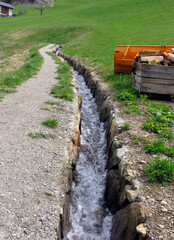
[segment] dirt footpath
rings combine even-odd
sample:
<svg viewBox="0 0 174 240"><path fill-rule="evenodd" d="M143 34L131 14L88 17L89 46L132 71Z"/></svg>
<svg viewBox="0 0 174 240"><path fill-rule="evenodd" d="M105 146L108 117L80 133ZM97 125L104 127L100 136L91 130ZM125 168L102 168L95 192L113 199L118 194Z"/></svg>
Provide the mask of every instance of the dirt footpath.
<svg viewBox="0 0 174 240"><path fill-rule="evenodd" d="M52 107L44 103L49 100L55 100L49 95L51 87L57 82L56 78L56 65L52 59L46 52L52 51L53 45L49 45L39 50L41 54L44 58L44 62L38 74L17 88L17 92L6 96L0 104L0 207L0 240L5 239L57 239L57 230L59 222L59 216L63 195L61 187L66 168L69 164L66 149L67 142L69 137L72 133L76 121L75 114L77 110L77 97L76 95L74 101L69 103L63 101L64 107L56 106ZM49 129L40 124L48 117L59 119L60 125L54 129ZM37 132L45 134L47 138L32 139L27 134Z"/></svg>

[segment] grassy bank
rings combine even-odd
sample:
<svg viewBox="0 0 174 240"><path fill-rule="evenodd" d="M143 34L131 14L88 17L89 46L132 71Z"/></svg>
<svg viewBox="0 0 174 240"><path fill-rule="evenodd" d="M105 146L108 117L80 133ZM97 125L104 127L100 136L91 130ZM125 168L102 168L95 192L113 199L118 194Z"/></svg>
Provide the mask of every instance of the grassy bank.
<svg viewBox="0 0 174 240"><path fill-rule="evenodd" d="M34 75L35 75L41 64L43 59L39 53L39 48L37 47L32 47L34 48L30 49L29 53L25 60L25 62L22 67L18 70L10 72L2 73L0 75L0 98L1 98L7 93L12 93L16 90L13 89L18 85L25 81Z"/></svg>

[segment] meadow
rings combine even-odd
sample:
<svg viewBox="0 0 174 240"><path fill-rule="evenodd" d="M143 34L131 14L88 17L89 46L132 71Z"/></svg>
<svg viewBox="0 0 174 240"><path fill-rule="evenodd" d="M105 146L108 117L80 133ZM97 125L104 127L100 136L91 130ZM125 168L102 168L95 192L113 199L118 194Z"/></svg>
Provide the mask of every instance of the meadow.
<svg viewBox="0 0 174 240"><path fill-rule="evenodd" d="M79 57L83 62L95 67L105 80L110 80L117 77L113 73L113 56L115 47L119 44L160 44L165 45L170 44L174 44L174 35L173 31L174 21L173 15L174 7L174 0L168 0L164 1L160 0L105 0L56 0L53 8L46 9L41 16L39 11L32 6L27 6L29 10L26 16L19 16L15 18L0 18L0 41L1 45L0 52L0 61L14 54L22 52L32 47L48 43L56 43L65 44L63 51L68 54ZM13 12L16 13L23 10L24 6L17 6Z"/></svg>

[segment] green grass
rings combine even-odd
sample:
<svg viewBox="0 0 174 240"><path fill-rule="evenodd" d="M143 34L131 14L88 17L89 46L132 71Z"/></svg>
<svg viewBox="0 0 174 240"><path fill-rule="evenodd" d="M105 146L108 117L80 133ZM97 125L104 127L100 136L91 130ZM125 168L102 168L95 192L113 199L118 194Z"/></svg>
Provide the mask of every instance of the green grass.
<svg viewBox="0 0 174 240"><path fill-rule="evenodd" d="M152 101L150 104L150 106L147 110L148 115L150 113L151 115L146 121L143 128L149 132L160 133L163 129L170 128L173 126L174 120L174 110L172 110L167 106L157 102Z"/></svg>
<svg viewBox="0 0 174 240"><path fill-rule="evenodd" d="M145 151L152 154L157 153L165 154L167 156L174 157L174 145L169 146L165 146L167 142L173 142L174 136L173 132L174 118L174 111L167 106L160 103L158 102L152 101L149 103L149 107L146 111L146 113L151 115L151 116L147 118L142 128L146 130L146 131L156 133L157 137L156 138L153 142L148 141L145 145Z"/></svg>
<svg viewBox="0 0 174 240"><path fill-rule="evenodd" d="M130 106L126 108L123 108L124 113L131 114L141 114L141 112L138 106Z"/></svg>
<svg viewBox="0 0 174 240"><path fill-rule="evenodd" d="M138 137L134 135L130 137L133 139L134 143L134 144L145 143L145 139L141 137Z"/></svg>
<svg viewBox="0 0 174 240"><path fill-rule="evenodd" d="M0 94L4 93L12 93L16 91L13 89L15 86L20 84L25 81L36 73L40 66L43 60L38 51L38 49L40 48L36 47L31 49L30 48L29 55L26 59L25 63L24 64L20 69L9 73L5 73L0 75Z"/></svg>
<svg viewBox="0 0 174 240"><path fill-rule="evenodd" d="M64 107L64 105L58 101L48 101L50 100L44 102L49 105L55 105L59 106Z"/></svg>
<svg viewBox="0 0 174 240"><path fill-rule="evenodd" d="M48 53L48 54L52 56L58 65L57 70L58 75L56 78L59 80L57 84L52 88L50 93L56 98L59 98L64 99L68 101L72 101L74 97L74 92L72 88L74 86L72 83L72 72L70 67L66 62L62 62L58 57L52 54Z"/></svg>
<svg viewBox="0 0 174 240"><path fill-rule="evenodd" d="M57 119L47 118L46 120L42 122L42 125L50 128L56 128L58 126L59 122Z"/></svg>
<svg viewBox="0 0 174 240"><path fill-rule="evenodd" d="M28 136L33 139L36 139L43 138L47 139L49 137L47 135L40 132L36 133L30 133L32 132L28 133Z"/></svg>
<svg viewBox="0 0 174 240"><path fill-rule="evenodd" d="M146 174L147 172L148 180L153 183L155 182L159 182L165 184L168 182L171 182L174 178L174 162L170 161L172 160L166 159L154 158L148 165L145 170Z"/></svg>
<svg viewBox="0 0 174 240"><path fill-rule="evenodd" d="M165 145L165 141L160 139L157 139L152 142L149 141L145 143L145 151L152 154L159 153L165 154L165 155L170 157L174 157L174 147L173 145L169 147Z"/></svg>
<svg viewBox="0 0 174 240"><path fill-rule="evenodd" d="M121 129L123 130L121 131L127 131L131 129L130 124L131 123L124 123Z"/></svg>

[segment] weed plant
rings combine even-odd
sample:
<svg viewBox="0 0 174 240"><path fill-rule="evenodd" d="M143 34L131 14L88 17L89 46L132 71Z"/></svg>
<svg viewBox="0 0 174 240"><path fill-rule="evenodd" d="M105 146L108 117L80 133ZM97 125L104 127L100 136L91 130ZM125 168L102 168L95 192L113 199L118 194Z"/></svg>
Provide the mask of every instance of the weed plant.
<svg viewBox="0 0 174 240"><path fill-rule="evenodd" d="M140 142L145 143L145 139L140 137L134 136L132 136L133 141L134 139L134 144L139 144Z"/></svg>
<svg viewBox="0 0 174 240"><path fill-rule="evenodd" d="M42 125L48 127L52 128L56 128L59 123L60 122L56 119L48 118L46 120L42 122Z"/></svg>
<svg viewBox="0 0 174 240"><path fill-rule="evenodd" d="M47 135L40 132L36 133L30 133L32 132L28 133L28 136L33 139L36 139L43 138L47 139L49 137Z"/></svg>
<svg viewBox="0 0 174 240"><path fill-rule="evenodd" d="M127 131L131 129L129 128L131 128L129 123L124 123L122 127L122 131Z"/></svg>
<svg viewBox="0 0 174 240"><path fill-rule="evenodd" d="M45 103L49 105L55 105L59 106L64 107L64 105L58 101L46 101Z"/></svg>
<svg viewBox="0 0 174 240"><path fill-rule="evenodd" d="M171 182L174 178L174 162L168 159L166 159L154 158L148 165L145 170L146 174L147 172L148 180L153 183L155 182L159 182L165 184L168 182Z"/></svg>

